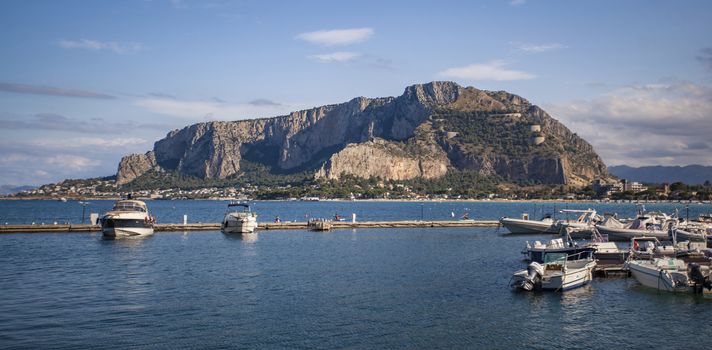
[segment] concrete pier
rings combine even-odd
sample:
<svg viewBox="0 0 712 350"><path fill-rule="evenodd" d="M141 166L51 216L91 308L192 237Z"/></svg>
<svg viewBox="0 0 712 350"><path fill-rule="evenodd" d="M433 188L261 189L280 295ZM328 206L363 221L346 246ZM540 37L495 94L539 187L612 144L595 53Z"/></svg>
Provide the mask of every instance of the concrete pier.
<svg viewBox="0 0 712 350"><path fill-rule="evenodd" d="M363 228L398 228L473 227L499 227L499 222L495 220L464 220L460 221L372 221L356 222L338 221L332 222L332 229ZM77 232L99 232L101 229L99 225L77 224L42 224L38 225L0 225L0 234L5 233L45 233L49 232L54 233ZM220 231L220 223L190 223L188 224L154 224L154 232L197 231ZM309 230L308 222L291 222L271 223L267 222L258 224L257 230Z"/></svg>

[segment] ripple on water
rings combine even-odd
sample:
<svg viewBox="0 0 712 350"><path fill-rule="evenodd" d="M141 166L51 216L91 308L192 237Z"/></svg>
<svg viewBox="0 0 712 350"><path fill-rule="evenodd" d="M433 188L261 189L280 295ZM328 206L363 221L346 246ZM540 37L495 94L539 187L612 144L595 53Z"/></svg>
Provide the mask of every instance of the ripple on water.
<svg viewBox="0 0 712 350"><path fill-rule="evenodd" d="M257 239L241 240L215 232L162 233L141 241L105 241L96 236L81 234L58 234L8 235L0 237L0 289L5 295L0 301L0 343L3 347L64 348L289 348L587 348L640 347L655 338L655 348L698 347L707 341L707 333L691 331L691 323L700 330L711 329L710 301L686 295L671 295L640 287L634 280L624 278L596 279L586 287L562 293L515 293L507 287L512 272L524 266L519 253L525 240L549 238L500 235L490 229L385 229L337 230L329 233L269 231L259 233ZM661 334L685 334L662 338Z"/></svg>

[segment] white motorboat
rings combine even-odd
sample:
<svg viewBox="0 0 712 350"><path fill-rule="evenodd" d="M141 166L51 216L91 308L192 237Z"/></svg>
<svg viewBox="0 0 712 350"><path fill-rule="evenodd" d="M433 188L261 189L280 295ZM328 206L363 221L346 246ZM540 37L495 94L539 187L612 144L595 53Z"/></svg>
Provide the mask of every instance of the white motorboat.
<svg viewBox="0 0 712 350"><path fill-rule="evenodd" d="M644 286L670 292L680 292L712 294L712 282L710 279L710 270L709 266L702 266L696 263L687 264L683 260L672 258L654 258L651 260L633 260L628 262L627 266L633 276L638 282Z"/></svg>
<svg viewBox="0 0 712 350"><path fill-rule="evenodd" d="M226 234L235 233L253 233L258 225L256 219L257 215L255 213L250 211L250 206L246 203L230 203L228 206L228 212L226 212L221 226L221 231ZM241 208L241 211L233 210L229 210L232 208Z"/></svg>
<svg viewBox="0 0 712 350"><path fill-rule="evenodd" d="M583 286L592 280L592 270L596 266L596 262L592 257L592 251L587 251L569 255L563 252L549 253L544 253L543 263L533 262L525 269L515 272L512 278L511 286L517 289L528 291L536 289L560 291L568 290Z"/></svg>
<svg viewBox="0 0 712 350"><path fill-rule="evenodd" d="M141 237L153 234L153 225L155 222L155 218L149 215L146 204L141 201L128 199L117 201L112 209L100 218L100 222L102 233L105 238Z"/></svg>
<svg viewBox="0 0 712 350"><path fill-rule="evenodd" d="M559 228L558 232L565 232L572 238L578 239L583 238L590 238L592 235L595 228L595 224L603 220L601 216L597 214L596 210L592 209L582 210L577 210L567 209L560 212L566 214L571 213L579 215L576 220L559 220L556 224Z"/></svg>
<svg viewBox="0 0 712 350"><path fill-rule="evenodd" d="M500 224L509 230L512 234L533 234L554 233L558 233L560 228L554 224L557 224L550 215L546 215L542 220L529 220L527 216L521 219L517 219L504 217L499 220Z"/></svg>
<svg viewBox="0 0 712 350"><path fill-rule="evenodd" d="M658 213L649 213L638 217L628 222L622 222L613 216L607 215L603 222L596 224L595 227L601 235L606 235L610 241L630 241L632 238L645 236L646 237L654 237L660 240L669 240L669 228L676 226L676 220L664 214Z"/></svg>

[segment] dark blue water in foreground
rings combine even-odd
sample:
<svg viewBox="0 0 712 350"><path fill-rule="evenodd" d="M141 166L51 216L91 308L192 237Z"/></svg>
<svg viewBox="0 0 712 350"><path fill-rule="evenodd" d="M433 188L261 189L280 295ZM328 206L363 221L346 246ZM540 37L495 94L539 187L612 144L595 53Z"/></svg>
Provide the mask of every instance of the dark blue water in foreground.
<svg viewBox="0 0 712 350"><path fill-rule="evenodd" d="M586 287L564 293L513 293L506 287L512 272L523 266L519 254L524 241L551 237L504 235L494 229L377 229L337 230L326 233L303 231L263 231L248 240L215 232L159 233L142 240L104 241L99 234L0 234L0 348L54 348L77 349L99 348L148 349L207 348L405 348L409 349L496 348L604 348L709 349L712 326L712 301L693 296L661 293L641 287L631 278L597 279ZM336 209L348 213L350 205L358 205L360 218L419 218L421 203L270 203L257 203L257 209L270 215L307 212L326 216ZM506 203L425 203L424 212L447 217L452 210L467 207L475 213L489 213L489 218L526 211L534 213L538 204ZM149 202L159 217L182 214L183 209L198 220L218 221L223 208L207 202ZM63 203L33 202L0 202L4 218L18 205L29 206L35 213ZM702 206L701 211L710 212L710 206Z"/></svg>

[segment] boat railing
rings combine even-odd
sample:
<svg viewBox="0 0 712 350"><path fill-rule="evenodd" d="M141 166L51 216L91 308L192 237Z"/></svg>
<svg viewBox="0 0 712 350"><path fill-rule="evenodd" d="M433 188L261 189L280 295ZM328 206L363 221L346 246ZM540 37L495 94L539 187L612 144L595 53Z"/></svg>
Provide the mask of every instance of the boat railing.
<svg viewBox="0 0 712 350"><path fill-rule="evenodd" d="M562 255L562 257L551 261L545 262L545 265L560 265L565 268L569 261L574 261L586 259L590 259L592 254L592 250L585 250L577 253ZM551 254L553 253L548 253Z"/></svg>

